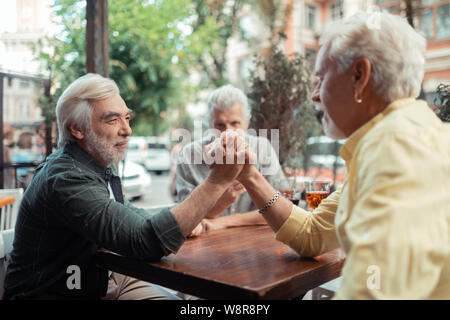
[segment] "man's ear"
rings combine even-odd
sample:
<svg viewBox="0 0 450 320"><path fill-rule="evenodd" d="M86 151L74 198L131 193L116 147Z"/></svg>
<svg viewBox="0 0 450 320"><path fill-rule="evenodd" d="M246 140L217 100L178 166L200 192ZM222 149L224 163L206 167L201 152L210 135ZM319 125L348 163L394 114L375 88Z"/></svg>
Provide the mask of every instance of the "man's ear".
<svg viewBox="0 0 450 320"><path fill-rule="evenodd" d="M83 140L85 138L85 134L83 130L72 124L70 124L69 123L68 128L73 136L78 140Z"/></svg>
<svg viewBox="0 0 450 320"><path fill-rule="evenodd" d="M370 78L371 69L371 65L370 61L366 58L359 58L354 62L352 70L353 72L353 87L355 96L361 97L364 91L368 85Z"/></svg>

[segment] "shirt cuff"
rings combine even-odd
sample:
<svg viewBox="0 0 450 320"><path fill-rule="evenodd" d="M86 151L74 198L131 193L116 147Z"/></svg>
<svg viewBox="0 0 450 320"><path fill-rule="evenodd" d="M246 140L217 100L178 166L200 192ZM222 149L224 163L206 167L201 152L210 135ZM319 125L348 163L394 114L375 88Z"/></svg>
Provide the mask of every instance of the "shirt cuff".
<svg viewBox="0 0 450 320"><path fill-rule="evenodd" d="M306 220L307 212L295 205L293 205L291 212L287 220L283 224L275 235L276 240L288 244L295 238L298 231L301 230Z"/></svg>
<svg viewBox="0 0 450 320"><path fill-rule="evenodd" d="M178 223L170 211L169 208L165 208L155 215L151 216L151 222L154 230L161 243L161 245L166 254L175 253L177 252L186 239L181 230Z"/></svg>

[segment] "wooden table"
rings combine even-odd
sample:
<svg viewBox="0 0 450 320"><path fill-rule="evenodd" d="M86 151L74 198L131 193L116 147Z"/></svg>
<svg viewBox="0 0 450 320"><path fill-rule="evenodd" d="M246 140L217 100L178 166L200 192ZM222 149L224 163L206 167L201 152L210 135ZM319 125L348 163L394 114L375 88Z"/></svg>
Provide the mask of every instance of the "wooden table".
<svg viewBox="0 0 450 320"><path fill-rule="evenodd" d="M300 297L311 289L331 280L339 276L344 262L344 255L339 248L314 258L300 258L298 254L290 248L282 243L275 240L273 231L267 226L252 226L250 227L240 227L214 231L197 237L188 239L176 255L170 255L157 262L149 263L107 252L98 252L97 261L99 266L119 273L127 275L206 299L290 299Z"/></svg>

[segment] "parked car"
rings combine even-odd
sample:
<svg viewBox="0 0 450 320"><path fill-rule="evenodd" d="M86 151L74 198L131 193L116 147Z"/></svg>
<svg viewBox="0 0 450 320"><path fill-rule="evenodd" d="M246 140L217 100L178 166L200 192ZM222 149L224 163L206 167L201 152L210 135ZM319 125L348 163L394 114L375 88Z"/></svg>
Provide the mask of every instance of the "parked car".
<svg viewBox="0 0 450 320"><path fill-rule="evenodd" d="M345 166L345 162L340 156L339 151L346 140L334 140L326 136L316 136L307 138L307 148L306 152L310 153L309 154L309 160L310 162L308 167L314 167L314 166L330 168L332 169L335 164L339 167Z"/></svg>
<svg viewBox="0 0 450 320"><path fill-rule="evenodd" d="M124 195L127 199L131 201L140 198L150 191L152 180L151 176L144 167L143 165L134 162L127 159L124 161L120 161L118 169L119 176L121 177L122 183L122 187Z"/></svg>
<svg viewBox="0 0 450 320"><path fill-rule="evenodd" d="M161 139L154 137L150 137L147 141L147 155L145 159L144 164L147 170L154 172L159 175L164 172L169 172L171 167L171 157L170 152L168 149L168 144Z"/></svg>
<svg viewBox="0 0 450 320"><path fill-rule="evenodd" d="M127 146L126 155L126 159L133 162L143 164L147 156L147 140L145 137L133 136L129 138Z"/></svg>

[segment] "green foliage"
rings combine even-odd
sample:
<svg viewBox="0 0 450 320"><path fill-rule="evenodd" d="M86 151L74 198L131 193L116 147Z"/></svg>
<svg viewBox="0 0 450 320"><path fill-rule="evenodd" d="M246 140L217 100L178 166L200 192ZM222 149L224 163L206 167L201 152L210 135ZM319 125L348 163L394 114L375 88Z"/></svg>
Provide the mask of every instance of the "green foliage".
<svg viewBox="0 0 450 320"><path fill-rule="evenodd" d="M193 68L203 69L205 76L204 87L224 82L225 66L225 50L222 50L229 36L232 23L227 21L222 1L207 2L194 0L147 1L139 0L109 0L110 77L116 81L123 97L128 106L136 112L132 123L134 135L158 135L166 131L170 125L172 118L167 116L173 110L178 110L180 115L184 114L185 105L199 88L192 88L186 80ZM54 116L54 111L57 99L65 88L78 77L86 73L85 32L86 28L85 11L85 1L56 0L53 6L55 19L61 30L56 37L43 40L38 48L39 52L39 59L46 61L52 72L53 88L51 100L43 99L41 104L44 115ZM55 49L50 54L42 50L45 40ZM207 71L199 61L210 61L214 61ZM218 58L211 58L217 53Z"/></svg>
<svg viewBox="0 0 450 320"><path fill-rule="evenodd" d="M317 134L320 130L310 98L310 82L311 78L306 59L298 54L287 57L278 47L273 47L268 58L257 57L254 70L250 74L248 97L251 99L252 115L251 127L257 130L262 129L279 129L279 158L282 166L300 167L299 160L306 146L306 137ZM258 73L258 70L263 70L263 74Z"/></svg>
<svg viewBox="0 0 450 320"><path fill-rule="evenodd" d="M229 39L237 29L238 21L237 14L247 0L191 0L193 7L192 16L193 20L192 22L193 32L187 39L192 54L191 59L192 65L198 65L203 74L202 86L205 87L211 86L215 88L223 85L227 83L226 68L226 54Z"/></svg>
<svg viewBox="0 0 450 320"><path fill-rule="evenodd" d="M435 101L435 103L439 106L439 110L438 115L441 120L445 122L450 122L450 85L448 85L440 84L437 89L438 97Z"/></svg>
<svg viewBox="0 0 450 320"><path fill-rule="evenodd" d="M189 16L189 11L185 6L185 1L180 0L162 1L156 1L151 5L144 5L144 1L133 1L115 0L110 3L109 9L111 78L117 82L121 90L121 94L129 107L135 111L134 134L139 135L158 135L167 130L168 125L164 117L170 107L181 103L181 91L183 84L175 75L176 71L180 72L180 67L171 61L175 59L179 61L183 56L177 48L182 48L182 43L179 42L182 37L182 31L176 26Z"/></svg>

